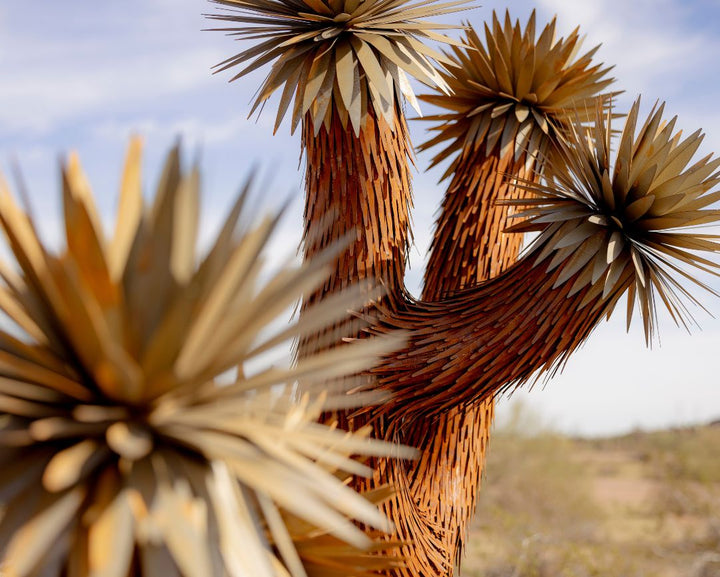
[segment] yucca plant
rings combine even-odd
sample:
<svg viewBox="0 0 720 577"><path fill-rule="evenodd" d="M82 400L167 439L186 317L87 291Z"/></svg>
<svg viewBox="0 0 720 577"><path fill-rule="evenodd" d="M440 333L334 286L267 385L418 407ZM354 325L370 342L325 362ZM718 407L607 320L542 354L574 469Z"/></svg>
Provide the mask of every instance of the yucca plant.
<svg viewBox="0 0 720 577"><path fill-rule="evenodd" d="M305 184L306 188L304 254L308 258L350 232L356 238L338 259L337 268L326 285L305 301L307 305L358 279L371 277L381 280L390 292L402 286L409 242L409 212L412 204L409 163L412 154L402 104L404 98L417 107L409 76L446 92L447 84L434 65L449 61L444 54L425 45L427 39L451 44L457 42L436 31L456 27L427 20L462 9L469 0L417 2L405 0L210 0L224 9L209 16L229 25L222 31L257 43L218 65L217 71L244 65L233 79L272 62L272 66L250 113L266 102L275 91L282 88L275 129L291 109L291 131L302 123L302 144L306 157ZM328 229L317 235L318 226L329 221Z"/></svg>
<svg viewBox="0 0 720 577"><path fill-rule="evenodd" d="M286 265L267 270L265 251L279 215L249 221L242 206L253 186L250 178L207 252L197 255L200 177L197 167L183 172L178 147L170 153L150 207L143 199L140 170L141 143L131 143L122 182L116 229L110 240L105 236L89 185L74 154L61 171L66 247L54 253L41 242L37 222L15 202L5 182L0 180L0 223L16 263L1 267L0 308L13 324L0 332L0 569L7 576L196 576L369 576L398 565L398 558L386 555L387 543L368 536L392 528L376 506L392 490L381 486L363 498L345 484L348 475L370 475L370 469L352 456L412 456L411 450L368 439L369 429L349 433L316 422L321 412L376 401L378 396L347 395L357 376L401 343L398 339L362 339L289 365L271 364L266 356L311 330L341 323L351 309L361 306L369 296L357 287L306 310L300 322L284 323L286 309L325 281L340 244L299 266Z"/></svg>

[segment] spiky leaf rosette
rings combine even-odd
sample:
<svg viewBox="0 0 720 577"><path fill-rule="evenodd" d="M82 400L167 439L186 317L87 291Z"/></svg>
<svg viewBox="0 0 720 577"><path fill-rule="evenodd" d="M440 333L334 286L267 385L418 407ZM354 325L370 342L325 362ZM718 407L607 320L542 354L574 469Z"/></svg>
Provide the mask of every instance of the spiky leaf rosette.
<svg viewBox="0 0 720 577"><path fill-rule="evenodd" d="M492 28L485 23L485 43L470 25L466 30L465 47L452 46L452 74L441 72L451 91L443 95L420 95L421 99L449 111L425 119L440 123L432 129L439 132L419 148L424 150L440 144L446 147L433 158L433 166L452 156L457 155L443 176L447 177L454 172L461 158L469 155L488 156L498 149L501 156L513 155L516 162L525 152L528 169L540 158L547 155L549 143L562 136L562 131L578 117L587 121L589 110L595 110L594 100L615 80L606 77L610 68L592 62L599 45L578 58L582 42L577 28L565 38L555 39L556 19L552 20L536 39L536 17L533 11L523 31L518 20L513 24L508 11L503 24L493 11Z"/></svg>
<svg viewBox="0 0 720 577"><path fill-rule="evenodd" d="M294 544L309 577L375 577L384 576L406 566L406 559L396 550L391 558L388 554L391 550L395 550L402 546L400 542L388 540L388 534L366 527L366 532L373 540L373 544L369 547L361 549L342 541L337 537L326 531L318 531L317 527L300 518L286 514L284 518L290 534L294 536ZM386 484L360 493L363 497L377 506L381 505L396 494L395 488ZM353 479L347 475L343 481L349 485Z"/></svg>
<svg viewBox="0 0 720 577"><path fill-rule="evenodd" d="M369 107L392 126L395 107L404 95L417 110L417 103L407 75L447 93L447 84L433 63L449 63L447 56L423 44L424 40L455 44L454 40L436 31L457 26L430 22L427 18L455 12L471 0L439 3L435 0L415 2L404 0L210 0L229 10L208 16L213 19L230 23L230 27L221 29L237 38L261 41L216 66L217 72L245 64L232 81L272 61L272 68L260 90L252 108L251 114L277 90L283 87L275 125L276 131L292 103L292 132L308 112L316 133L322 125L329 126L335 108L345 128L349 119L356 135L363 126Z"/></svg>
<svg viewBox="0 0 720 577"><path fill-rule="evenodd" d="M0 330L0 526L0 566L5 575L125 576L129 575L242 576L306 575L303 558L293 544L327 534L336 547L364 547L373 544L352 520L386 531L389 526L376 507L346 486L336 472L370 474L352 455L409 454L406 450L366 438L368 430L353 435L316 423L321 412L361 402L345 394L346 377L364 370L395 344L369 339L309 357L290 367L269 365L267 355L294 338L345 319L348 309L363 303L358 289L309 310L297 324L278 323L284 310L305 293L323 283L337 247L299 267L284 266L268 274L262 257L278 216L238 227L245 192L238 199L214 242L202 258L197 258L199 170L182 173L178 148L169 155L152 207L144 207L140 179L140 144L134 140L125 166L115 236L106 240L87 182L74 155L62 172L67 248L59 255L44 247L32 218L15 201L0 180L0 222L17 265L1 267L0 308L16 326L14 331ZM298 403L276 386L292 387L299 381L308 394ZM233 382L220 384L216 378L239 366ZM314 574L340 575L331 563ZM322 555L316 551L311 563L322 566ZM368 568L383 564L376 556ZM318 396L319 387L331 392Z"/></svg>
<svg viewBox="0 0 720 577"><path fill-rule="evenodd" d="M634 102L621 135L618 149L611 163L611 114L596 107L594 125L588 129L577 121L572 127L567 143L560 143L558 160L565 166L565 173L559 167L546 185L517 180L516 185L533 193L534 199L507 201L513 204L530 206L521 214L527 221L510 228L516 232L542 231L534 243L544 247L537 256L536 263L549 261L548 270L563 267L555 286L574 278L570 295L590 286L585 298L587 302L614 292L628 291L627 321L629 326L636 303L640 309L647 341L653 338L656 322L656 304L658 297L676 323L686 325L693 320L685 301L701 306L699 302L684 286L683 279L715 293L695 275L699 272L718 275L719 263L702 256L703 252L720 252L720 235L701 233L697 227L720 222L720 211L712 206L719 201L720 160L709 155L690 164L703 138L699 130L683 140L680 132L673 133L677 118L665 123L662 119L664 104L653 108L638 132L637 125L640 103L640 98Z"/></svg>

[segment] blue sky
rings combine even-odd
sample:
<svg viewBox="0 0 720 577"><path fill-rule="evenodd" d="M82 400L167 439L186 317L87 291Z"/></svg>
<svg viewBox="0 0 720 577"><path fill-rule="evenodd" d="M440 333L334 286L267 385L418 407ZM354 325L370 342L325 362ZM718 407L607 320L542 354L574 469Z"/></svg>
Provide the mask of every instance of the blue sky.
<svg viewBox="0 0 720 577"><path fill-rule="evenodd" d="M12 158L19 162L49 240L58 237L58 159L69 150L78 150L105 216L110 219L114 211L118 181L128 136L138 132L145 140L145 181L148 189L153 188L164 152L180 137L189 158L199 155L204 174L204 223L208 232L222 215L251 166L257 164L272 176L274 185L257 196L260 203L278 204L290 196L294 199L276 244L278 252L294 249L300 236L302 205L302 173L298 170L299 140L285 125L272 137L272 111L247 121L252 95L265 75L263 70L230 85L228 72L212 76L211 67L235 51L234 40L202 29L213 25L201 16L213 7L203 0L133 0L89 3L85 0L45 3L4 0L0 7L0 165L7 175ZM637 326L626 335L622 314L600 327L583 349L573 357L561 376L532 392L514 395L548 416L562 430L591 434L620 432L639 426L648 428L720 418L719 348L720 342L720 302L708 295L705 302L716 318L697 312L702 329L689 336L663 315L661 345L648 352ZM625 91L618 103L622 109L640 93L646 110L655 100L667 101L667 117L678 114L678 124L687 134L701 127L708 133L702 151L720 151L720 65L720 2L716 0L540 0L535 3L517 0L512 3L489 1L453 20L467 19L477 26L491 17L492 10L512 9L511 15L525 21L533 7L537 9L539 26L557 14L560 35L578 26L587 37L585 49L602 43L597 59L615 65L616 87ZM415 179L415 241L407 284L417 292L435 213L444 188L436 184L442 170L423 172L432 153L418 155ZM424 123L410 122L415 143L424 140Z"/></svg>

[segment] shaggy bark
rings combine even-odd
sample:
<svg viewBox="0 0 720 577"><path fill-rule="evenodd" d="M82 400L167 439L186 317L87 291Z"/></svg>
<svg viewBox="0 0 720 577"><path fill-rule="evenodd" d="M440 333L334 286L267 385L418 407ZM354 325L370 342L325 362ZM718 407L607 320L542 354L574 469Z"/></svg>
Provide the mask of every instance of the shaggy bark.
<svg viewBox="0 0 720 577"><path fill-rule="evenodd" d="M511 155L479 156L475 154L461 158L443 200L431 246L423 293L424 300L440 301L444 295L464 289L496 276L517 260L522 243L522 235L503 233L508 223L509 207L497 201L519 197L523 191L510 185L506 172L525 179L525 155L514 162ZM481 401L450 409L435 420L413 430L404 442L419 449L421 457L409 474L408 489L419 508L426 502L425 516L444 528L442 550L446 556L444 566L458 566L464 549L468 528L475 511L494 413L495 400L492 396Z"/></svg>
<svg viewBox="0 0 720 577"><path fill-rule="evenodd" d="M323 125L315 135L311 119L307 118L303 127L303 144L307 160L305 177L306 185L303 250L304 258L308 259L332 243L350 234L352 239L347 249L342 253L328 282L305 300L308 305L359 280L369 278L382 282L389 293L397 293L402 287L411 235L409 224L412 201L410 167L411 149L406 122L397 105L393 126L389 125L382 116L378 117L369 109L364 126L356 137L349 126L344 127L335 111L328 131Z"/></svg>
<svg viewBox="0 0 720 577"><path fill-rule="evenodd" d="M497 203L501 200L520 197L522 193L520 189L510 185L509 173L512 177L530 178L532 173L525 170L525 154L517 162L509 155L494 154L486 157L472 155L464 158L458 165L443 200L431 246L431 251L425 275L423 298L429 300L440 300L443 295L470 287L497 275L515 261L522 245L522 235L504 233L508 220L509 207Z"/></svg>
<svg viewBox="0 0 720 577"><path fill-rule="evenodd" d="M358 282L367 280L368 290L381 284L388 293L398 294L401 290L411 236L409 224L412 201L410 170L411 149L408 130L404 117L396 105L393 126L369 109L364 124L356 137L349 125L344 126L335 108L328 130L323 124L316 133L311 116L306 116L303 126L303 148L306 155L303 255L306 260L342 239L350 242L335 261L334 269L325 284L304 299L300 313L317 302ZM343 324L306 338L299 343L298 356L302 357L336 345L342 338L357 338L368 323L353 317Z"/></svg>

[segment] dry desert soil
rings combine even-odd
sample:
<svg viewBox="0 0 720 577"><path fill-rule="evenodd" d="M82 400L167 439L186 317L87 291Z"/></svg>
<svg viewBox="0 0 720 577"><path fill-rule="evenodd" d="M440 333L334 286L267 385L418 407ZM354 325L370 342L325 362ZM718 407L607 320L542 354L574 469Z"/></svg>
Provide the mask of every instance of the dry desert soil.
<svg viewBox="0 0 720 577"><path fill-rule="evenodd" d="M620 437L600 439L575 439L541 429L527 434L522 425L524 418L520 414L512 423L496 431L492 439L475 522L471 529L460 577L720 577L720 424L653 432L636 432Z"/></svg>

